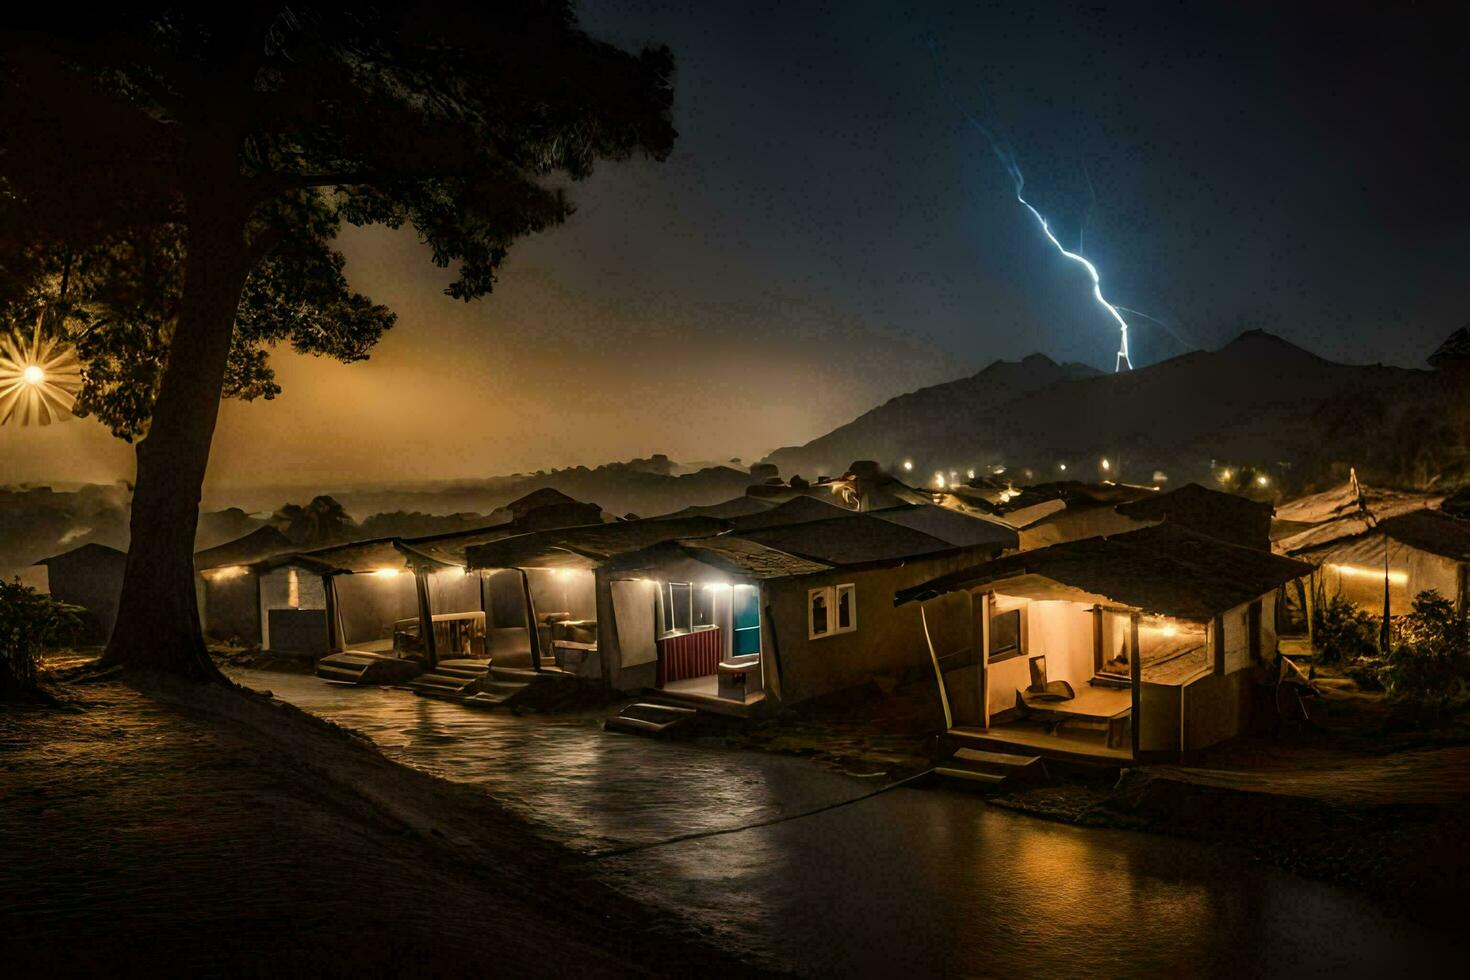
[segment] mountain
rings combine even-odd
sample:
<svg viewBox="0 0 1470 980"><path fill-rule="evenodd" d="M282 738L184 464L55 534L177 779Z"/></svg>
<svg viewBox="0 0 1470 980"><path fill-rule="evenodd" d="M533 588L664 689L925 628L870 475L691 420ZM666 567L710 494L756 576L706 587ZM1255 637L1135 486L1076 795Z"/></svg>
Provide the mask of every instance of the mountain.
<svg viewBox="0 0 1470 980"><path fill-rule="evenodd" d="M1334 363L1264 331L1248 331L1216 351L1191 353L1129 372L1108 375L1034 355L1018 363L997 362L973 377L903 395L803 447L778 450L769 457L784 473L843 468L851 459L872 458L890 466L912 459L915 475L1005 465L1007 475L1028 482L1057 478L1066 462L1068 476L1149 482L1161 470L1172 484L1211 479L1220 467L1246 467L1275 481L1304 487L1351 464L1383 483L1407 485L1470 479L1470 434L1461 422L1470 412L1470 393L1444 372Z"/></svg>
<svg viewBox="0 0 1470 980"><path fill-rule="evenodd" d="M856 459L873 459L888 463L904 459L929 459L944 455L944 447L975 441L974 420L988 418L1001 404L1057 384L1100 376L1098 370L1079 363L1058 364L1043 354L1033 354L1018 362L996 361L972 376L936 385L896 397L826 435L800 446L778 449L767 458L786 475L839 475Z"/></svg>

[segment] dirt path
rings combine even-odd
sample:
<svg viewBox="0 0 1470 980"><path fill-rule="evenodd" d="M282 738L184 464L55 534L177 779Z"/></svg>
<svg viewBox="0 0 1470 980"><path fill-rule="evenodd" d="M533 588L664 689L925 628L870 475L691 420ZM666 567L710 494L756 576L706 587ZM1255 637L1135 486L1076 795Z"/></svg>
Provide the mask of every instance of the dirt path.
<svg viewBox="0 0 1470 980"><path fill-rule="evenodd" d="M70 690L85 711L0 708L0 942L9 976L42 973L294 975L617 975L751 972L662 917L577 873L565 852L537 841L485 795L389 762L369 746L285 706L225 692L149 691L113 682Z"/></svg>

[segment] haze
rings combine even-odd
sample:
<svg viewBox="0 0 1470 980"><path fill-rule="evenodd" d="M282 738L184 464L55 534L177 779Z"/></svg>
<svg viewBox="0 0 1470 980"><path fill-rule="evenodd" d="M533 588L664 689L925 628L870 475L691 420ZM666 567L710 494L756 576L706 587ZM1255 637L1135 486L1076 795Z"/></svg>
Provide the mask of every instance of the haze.
<svg viewBox="0 0 1470 980"><path fill-rule="evenodd" d="M1464 129L1450 121L1465 81L1434 76L1464 62L1442 51L1430 20L1365 21L1203 4L1160 12L1043 6L1019 12L845 4L791 11L776 5L719 13L699 4L583 4L585 25L613 42L668 42L678 57L676 152L666 164L613 164L571 191L581 208L566 227L517 245L494 296L466 307L441 295L445 278L408 233L354 229L342 240L353 285L397 310L400 322L367 363L348 366L276 352L283 395L275 401L223 405L208 487L290 483L340 485L480 476L661 453L685 460L750 459L821 434L894 395L1035 351L1110 368L1117 337L1080 274L1041 238L982 139L960 120L957 102L1004 121L1038 194L1080 225L1078 172L1096 189L1085 244L1118 303L1160 314L1174 329L1138 328L1134 363L1147 364L1261 326L1331 358L1415 365L1468 311ZM0 428L0 481L105 481L130 477L133 451L87 419L40 429ZM927 43L941 38L937 65Z"/></svg>

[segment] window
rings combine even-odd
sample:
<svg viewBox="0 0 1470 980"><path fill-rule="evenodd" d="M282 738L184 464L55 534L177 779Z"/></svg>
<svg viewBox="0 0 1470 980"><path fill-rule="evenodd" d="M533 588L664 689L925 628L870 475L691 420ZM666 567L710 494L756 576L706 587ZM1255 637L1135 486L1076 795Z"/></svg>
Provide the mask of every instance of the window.
<svg viewBox="0 0 1470 980"><path fill-rule="evenodd" d="M990 624L988 658L992 662L1008 659L1022 654L1021 633L1021 609L1016 609L996 614L991 617Z"/></svg>
<svg viewBox="0 0 1470 980"><path fill-rule="evenodd" d="M660 591L660 619L661 633L668 634L687 632L716 627L714 589L688 583L667 582L662 585Z"/></svg>
<svg viewBox="0 0 1470 980"><path fill-rule="evenodd" d="M850 583L808 590L809 638L813 639L856 630L856 606L855 585Z"/></svg>

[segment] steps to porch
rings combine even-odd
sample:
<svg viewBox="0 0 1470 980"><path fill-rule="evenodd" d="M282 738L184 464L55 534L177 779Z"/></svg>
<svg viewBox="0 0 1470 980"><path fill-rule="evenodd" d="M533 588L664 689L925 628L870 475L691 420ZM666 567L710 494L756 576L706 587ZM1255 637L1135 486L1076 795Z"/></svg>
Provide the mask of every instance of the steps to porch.
<svg viewBox="0 0 1470 980"><path fill-rule="evenodd" d="M416 660L398 658L365 651L349 650L327 655L316 662L316 674L324 679L339 683L358 685L395 685L410 681L424 669Z"/></svg>
<svg viewBox="0 0 1470 980"><path fill-rule="evenodd" d="M654 736L660 735L677 726L690 723L699 713L693 708L647 702L638 702L626 707L616 716L606 719L603 731Z"/></svg>
<svg viewBox="0 0 1470 980"><path fill-rule="evenodd" d="M1045 779L1046 775L1040 756L1011 754L1006 752L961 747L948 759L933 768L935 776L947 783L983 789L1015 788L1023 784L1035 784Z"/></svg>

